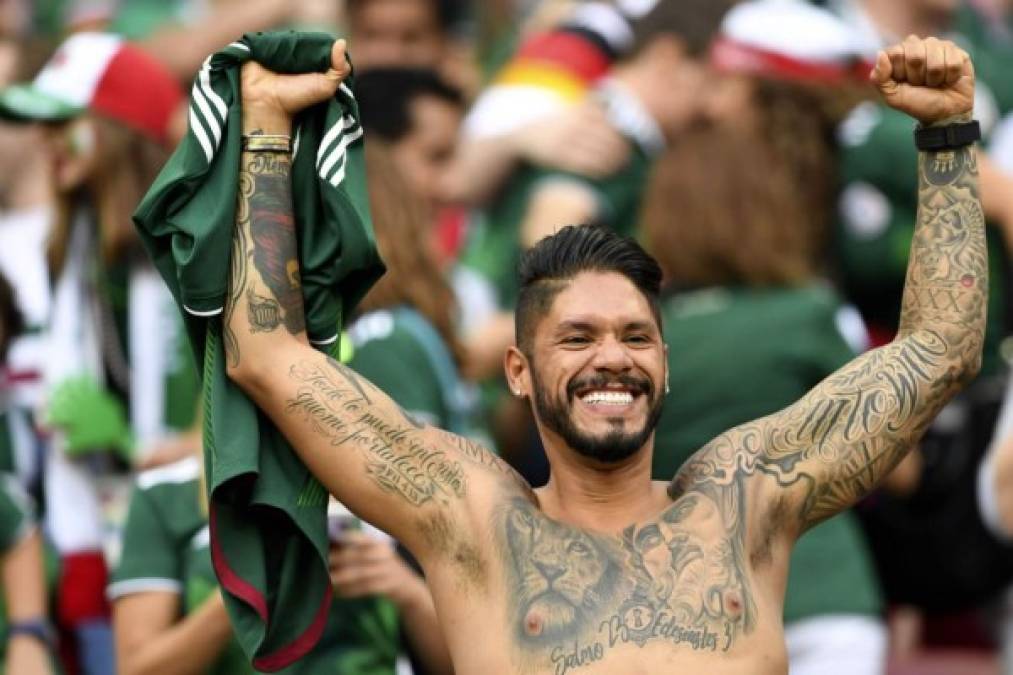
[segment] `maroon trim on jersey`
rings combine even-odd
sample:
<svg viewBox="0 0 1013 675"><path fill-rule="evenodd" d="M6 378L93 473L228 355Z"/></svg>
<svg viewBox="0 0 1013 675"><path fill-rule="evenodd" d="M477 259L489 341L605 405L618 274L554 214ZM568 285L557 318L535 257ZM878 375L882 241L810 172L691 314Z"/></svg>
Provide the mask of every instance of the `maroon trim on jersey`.
<svg viewBox="0 0 1013 675"><path fill-rule="evenodd" d="M333 596L331 592L326 592L313 620L307 629L289 644L273 653L254 659L253 663L254 667L261 671L272 672L279 670L291 664L309 652L319 641L325 629Z"/></svg>
<svg viewBox="0 0 1013 675"><path fill-rule="evenodd" d="M240 599L253 608L264 623L268 623L269 615L265 596L255 587L246 581L229 565L217 534L216 521L216 510L213 501L209 506L209 522L210 544L213 565L217 576L223 587L231 594Z"/></svg>
<svg viewBox="0 0 1013 675"><path fill-rule="evenodd" d="M229 565L217 533L215 504L209 504L209 523L210 545L213 565L217 576L224 589L253 608L266 626L270 626L270 616L264 594L254 586L245 580ZM274 652L253 659L253 664L256 669L266 672L273 672L286 667L304 656L319 642L326 625L332 600L332 592L326 588L321 602L309 626L292 641Z"/></svg>

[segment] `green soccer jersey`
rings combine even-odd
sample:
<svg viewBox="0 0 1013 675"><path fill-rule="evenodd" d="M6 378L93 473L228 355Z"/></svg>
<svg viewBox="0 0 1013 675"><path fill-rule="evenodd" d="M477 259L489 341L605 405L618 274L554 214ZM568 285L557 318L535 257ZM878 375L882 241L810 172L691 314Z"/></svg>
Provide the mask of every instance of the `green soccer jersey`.
<svg viewBox="0 0 1013 675"><path fill-rule="evenodd" d="M455 393L447 390L438 374L437 364L431 356L419 334L407 325L406 314L394 311L380 310L363 315L348 328L348 335L354 351L348 365L387 394L415 419L421 422L446 429L451 417L451 398ZM450 357L446 347L441 344L434 346ZM451 376L456 380L456 372Z"/></svg>
<svg viewBox="0 0 1013 675"><path fill-rule="evenodd" d="M774 412L798 400L808 390L855 355L838 326L848 328L848 316L830 290L814 285L795 289L707 289L671 295L664 299L662 310L672 392L668 397L656 432L653 477L670 480L695 451L727 429ZM785 622L826 614L874 614L880 610L880 600L869 553L853 514L846 512L815 527L797 542L791 556L784 614Z"/></svg>
<svg viewBox="0 0 1013 675"><path fill-rule="evenodd" d="M866 103L855 109L840 129L840 176L842 187L835 245L843 292L860 310L880 342L892 338L897 324L917 208L917 152L912 137L913 123L908 116L880 104ZM990 230L988 240L990 282L988 314L982 373L993 373L1000 368L999 344L1005 322L1005 253L1000 232Z"/></svg>
<svg viewBox="0 0 1013 675"><path fill-rule="evenodd" d="M475 439L492 447L478 419L479 394L477 388L461 379L451 352L434 327L419 312L407 307L400 307L390 310L378 310L359 317L349 328L348 335L353 348L353 355L349 363L352 368L381 389L418 421Z"/></svg>
<svg viewBox="0 0 1013 675"><path fill-rule="evenodd" d="M200 506L200 460L188 458L179 462L141 473L130 502L120 563L112 578L108 594L113 599L137 592L164 591L179 594L182 614L194 611L215 591L217 584L211 562L207 518ZM301 660L279 672L295 675L393 675L400 644L397 613L390 603L379 597L353 600L334 600L323 636L315 649ZM240 675L256 672L236 641L232 639L209 671L210 675Z"/></svg>

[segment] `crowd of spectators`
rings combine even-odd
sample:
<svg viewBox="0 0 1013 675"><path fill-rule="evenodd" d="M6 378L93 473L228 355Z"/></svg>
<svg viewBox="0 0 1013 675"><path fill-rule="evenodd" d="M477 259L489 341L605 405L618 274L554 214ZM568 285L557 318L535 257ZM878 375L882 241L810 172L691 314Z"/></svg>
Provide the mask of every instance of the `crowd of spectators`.
<svg viewBox="0 0 1013 675"><path fill-rule="evenodd" d="M876 101L866 75L878 49L909 34L949 36L970 53L979 77L975 111L985 134L979 161L990 252L989 320L982 373L935 421L920 445L868 500L808 532L793 552L784 615L791 674L1013 674L1013 310L1010 293L1013 231L1013 2L1006 0L48 0L0 0L0 655L0 675L255 673L235 638L210 560L199 369L172 297L145 253L130 216L189 125L188 95L208 106L199 83L205 58L247 32L287 29L323 31L347 38L364 137L371 218L387 273L345 321L341 359L385 391L414 419L477 439L504 458L535 486L546 482L548 468L529 409L503 386L502 352L514 339L515 267L521 251L564 224L597 223L638 239L657 258L665 274L662 311L672 389L658 425L653 477L670 480L694 451L727 428L784 408L859 352L893 339L917 207L916 153L909 119ZM453 672L421 567L394 541L333 502L328 511L331 580L336 596L319 646L285 673L375 674Z"/></svg>

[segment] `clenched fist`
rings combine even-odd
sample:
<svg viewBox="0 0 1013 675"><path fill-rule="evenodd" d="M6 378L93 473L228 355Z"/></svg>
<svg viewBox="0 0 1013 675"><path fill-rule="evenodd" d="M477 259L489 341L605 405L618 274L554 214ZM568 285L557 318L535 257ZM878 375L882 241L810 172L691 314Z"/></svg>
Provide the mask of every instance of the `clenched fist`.
<svg viewBox="0 0 1013 675"><path fill-rule="evenodd" d="M968 54L952 42L931 37L923 39L912 35L900 43L879 52L875 67L870 75L887 104L913 117L925 125L969 119L973 108L974 92L974 69Z"/></svg>
<svg viewBox="0 0 1013 675"><path fill-rule="evenodd" d="M351 68L345 56L346 44L344 40L336 40L332 48L330 69L323 73L310 73L283 75L272 72L252 60L244 64L241 71L241 86L243 109L244 130L259 129L267 133L288 133L292 116L299 111L334 95L342 81L350 74Z"/></svg>

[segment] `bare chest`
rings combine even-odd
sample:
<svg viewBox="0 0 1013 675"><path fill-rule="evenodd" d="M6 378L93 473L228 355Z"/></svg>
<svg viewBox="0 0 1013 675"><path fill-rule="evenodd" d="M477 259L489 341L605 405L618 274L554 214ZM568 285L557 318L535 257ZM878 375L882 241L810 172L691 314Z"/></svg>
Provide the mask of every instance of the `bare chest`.
<svg viewBox="0 0 1013 675"><path fill-rule="evenodd" d="M683 667L691 663L707 664L708 672L782 672L783 638L779 620L761 627L761 617L775 614L758 602L739 532L729 529L719 504L698 495L680 500L653 522L628 527L617 537L601 536L549 519L524 500L512 501L498 516L496 568L501 566L502 604L492 622L503 623L504 655L519 672L541 673L652 672L661 664ZM752 671L736 671L731 664L739 663L748 651ZM762 634L768 647L743 649ZM757 667L754 659L763 657L776 666L771 670ZM734 669L721 670L721 663Z"/></svg>

